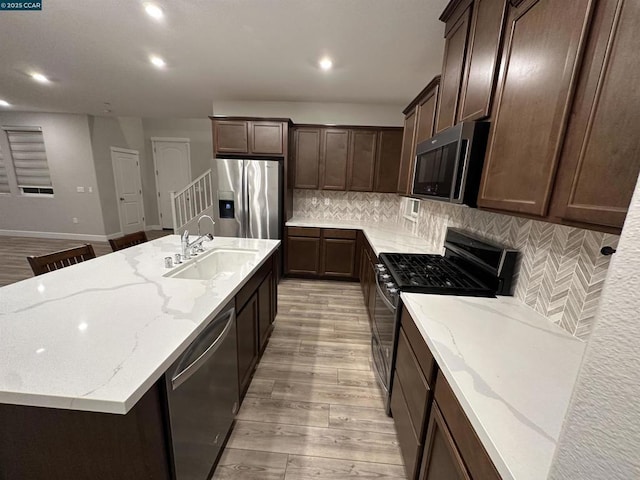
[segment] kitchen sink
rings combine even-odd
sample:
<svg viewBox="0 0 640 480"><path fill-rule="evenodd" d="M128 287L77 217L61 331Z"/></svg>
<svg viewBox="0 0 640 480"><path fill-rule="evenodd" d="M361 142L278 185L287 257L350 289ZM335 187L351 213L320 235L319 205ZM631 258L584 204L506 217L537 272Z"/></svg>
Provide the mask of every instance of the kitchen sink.
<svg viewBox="0 0 640 480"><path fill-rule="evenodd" d="M258 250L241 249L217 248L189 260L183 265L164 275L164 277L197 280L207 280L224 273L231 274L241 269L247 264L257 259Z"/></svg>

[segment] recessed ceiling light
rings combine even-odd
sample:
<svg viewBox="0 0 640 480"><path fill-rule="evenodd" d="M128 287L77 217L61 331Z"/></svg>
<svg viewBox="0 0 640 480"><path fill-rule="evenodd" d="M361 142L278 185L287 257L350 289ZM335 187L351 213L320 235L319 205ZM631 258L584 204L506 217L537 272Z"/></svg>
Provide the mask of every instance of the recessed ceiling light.
<svg viewBox="0 0 640 480"><path fill-rule="evenodd" d="M41 83L47 83L50 81L49 80L45 75L38 73L33 73L31 75L33 79Z"/></svg>
<svg viewBox="0 0 640 480"><path fill-rule="evenodd" d="M10 105L10 103L4 100L0 100L0 106L5 107L9 107Z"/></svg>
<svg viewBox="0 0 640 480"><path fill-rule="evenodd" d="M327 71L331 69L333 65L333 63L331 59L327 57L324 57L319 61L319 65L322 70Z"/></svg>
<svg viewBox="0 0 640 480"><path fill-rule="evenodd" d="M162 68L166 66L166 62L161 58L157 56L152 55L150 58L150 62L155 66L159 68Z"/></svg>
<svg viewBox="0 0 640 480"><path fill-rule="evenodd" d="M145 3L144 5L145 11L148 15L157 20L159 20L163 18L164 17L164 13L162 9L157 5L152 3Z"/></svg>

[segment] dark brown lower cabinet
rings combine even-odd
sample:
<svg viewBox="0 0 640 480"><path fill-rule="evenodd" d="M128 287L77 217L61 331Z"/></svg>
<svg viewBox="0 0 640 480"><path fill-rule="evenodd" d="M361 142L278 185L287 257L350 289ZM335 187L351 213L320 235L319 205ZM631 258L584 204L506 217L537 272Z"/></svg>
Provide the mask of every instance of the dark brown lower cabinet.
<svg viewBox="0 0 640 480"><path fill-rule="evenodd" d="M418 468L419 456L422 445L414 428L405 396L401 384L396 380L394 383L391 396L391 410L395 425L408 479L415 479Z"/></svg>
<svg viewBox="0 0 640 480"><path fill-rule="evenodd" d="M448 429L443 417L436 404L434 404L431 411L431 416L428 428L419 480L471 480L463 461L457 449L452 436Z"/></svg>
<svg viewBox="0 0 640 480"><path fill-rule="evenodd" d="M258 334L259 350L263 351L266 346L274 318L273 300L274 296L274 276L270 271L262 282L258 290Z"/></svg>
<svg viewBox="0 0 640 480"><path fill-rule="evenodd" d="M359 255L357 249L358 242L356 230L344 229L324 229L309 227L288 227L286 241L286 273L293 276L331 278L355 280L359 278L356 266Z"/></svg>
<svg viewBox="0 0 640 480"><path fill-rule="evenodd" d="M252 377L253 371L258 359L258 295L256 292L244 307L237 314L236 322L237 336L237 346L239 382L239 390L242 399L248 387Z"/></svg>

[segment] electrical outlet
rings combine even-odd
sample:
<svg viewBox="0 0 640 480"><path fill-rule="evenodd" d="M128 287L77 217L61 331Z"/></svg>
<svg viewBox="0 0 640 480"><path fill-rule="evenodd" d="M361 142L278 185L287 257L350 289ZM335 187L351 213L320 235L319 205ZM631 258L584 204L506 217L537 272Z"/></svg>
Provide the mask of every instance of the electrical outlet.
<svg viewBox="0 0 640 480"><path fill-rule="evenodd" d="M88 193L93 193L93 187L89 186L88 189Z"/></svg>
<svg viewBox="0 0 640 480"><path fill-rule="evenodd" d="M374 201L374 207L379 207L380 205L380 201L381 200L377 199L375 200Z"/></svg>
<svg viewBox="0 0 640 480"><path fill-rule="evenodd" d="M311 202L313 206L317 205L318 201L317 197L313 196L315 197L312 197Z"/></svg>
<svg viewBox="0 0 640 480"><path fill-rule="evenodd" d="M78 218L77 217L73 217L72 220L72 221L74 224L78 224L79 222Z"/></svg>
<svg viewBox="0 0 640 480"><path fill-rule="evenodd" d="M83 193L85 192L85 188L81 186L78 186L77 189L77 193Z"/></svg>
<svg viewBox="0 0 640 480"><path fill-rule="evenodd" d="M324 201L324 205L326 206L330 205L330 200L329 198L325 198Z"/></svg>

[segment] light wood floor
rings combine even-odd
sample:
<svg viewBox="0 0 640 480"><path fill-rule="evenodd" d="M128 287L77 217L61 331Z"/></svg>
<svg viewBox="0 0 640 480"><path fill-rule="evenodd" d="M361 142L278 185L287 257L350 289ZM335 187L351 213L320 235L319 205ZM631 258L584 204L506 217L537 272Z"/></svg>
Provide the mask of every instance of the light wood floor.
<svg viewBox="0 0 640 480"><path fill-rule="evenodd" d="M406 479L393 422L383 411L383 399L370 366L370 332L361 290L358 284L351 283L284 279L279 286L278 311L274 331L237 417L236 424L214 475L214 480L275 480Z"/></svg>
<svg viewBox="0 0 640 480"><path fill-rule="evenodd" d="M26 257L32 255L38 256L81 245L85 243L91 243L97 256L113 253L108 242L86 242L75 240L66 240L20 237L0 236L0 287L32 277L33 273ZM173 233L167 229L159 231L147 231L149 241Z"/></svg>

